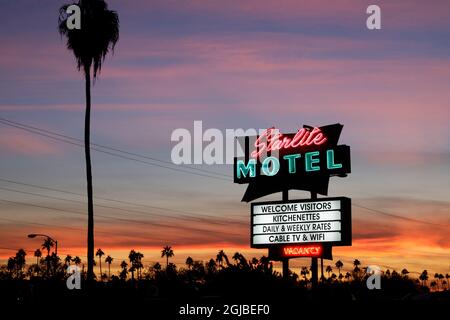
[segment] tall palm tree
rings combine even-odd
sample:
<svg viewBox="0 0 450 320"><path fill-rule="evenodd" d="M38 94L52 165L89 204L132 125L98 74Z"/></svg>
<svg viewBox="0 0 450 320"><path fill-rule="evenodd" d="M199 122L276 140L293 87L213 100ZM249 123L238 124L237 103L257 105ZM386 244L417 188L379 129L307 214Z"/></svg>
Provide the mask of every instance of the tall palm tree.
<svg viewBox="0 0 450 320"><path fill-rule="evenodd" d="M22 274L22 270L24 267L26 262L25 257L27 255L24 249L19 249L16 254L15 259L16 259L17 275Z"/></svg>
<svg viewBox="0 0 450 320"><path fill-rule="evenodd" d="M35 250L34 255L36 258L36 265L39 265L39 259L41 258L42 254L42 253L40 249L36 249L38 250Z"/></svg>
<svg viewBox="0 0 450 320"><path fill-rule="evenodd" d="M54 246L54 242L53 240L49 238L45 238L45 239L42 245L42 249L48 250L47 251L47 256L51 255L50 254L50 251L53 246Z"/></svg>
<svg viewBox="0 0 450 320"><path fill-rule="evenodd" d="M161 252L161 258L166 257L166 270L168 266L168 262L169 258L173 257L174 255L174 253L171 247L172 246L165 246Z"/></svg>
<svg viewBox="0 0 450 320"><path fill-rule="evenodd" d="M102 276L102 270L101 263L101 259L104 254L105 253L101 250L103 249L98 248L96 254L97 257L99 257L99 263L100 275L100 279Z"/></svg>
<svg viewBox="0 0 450 320"><path fill-rule="evenodd" d="M326 272L328 273L328 278L330 278L330 274L332 271L332 267L328 265L326 268Z"/></svg>
<svg viewBox="0 0 450 320"><path fill-rule="evenodd" d="M136 252L135 250L131 250L129 254L129 259L131 266L129 269L129 270L132 274L132 279L134 282L134 271L137 269L135 268L136 262Z"/></svg>
<svg viewBox="0 0 450 320"><path fill-rule="evenodd" d="M50 255L50 251L53 246L54 246L54 242L53 240L49 238L45 238L45 239L42 245L42 249L48 250L47 251L47 255L45 260L47 269L46 270L47 275L49 274L50 270L50 261L51 263Z"/></svg>
<svg viewBox="0 0 450 320"><path fill-rule="evenodd" d="M423 270L423 271L419 277L419 279L422 281L422 285L425 286L428 279L429 278L427 270Z"/></svg>
<svg viewBox="0 0 450 320"><path fill-rule="evenodd" d="M438 277L440 284L442 289L444 289L444 282L446 282L442 280L445 278L443 274L439 274Z"/></svg>
<svg viewBox="0 0 450 320"><path fill-rule="evenodd" d="M339 275L341 275L341 270L343 266L343 264L341 260L339 260L335 263L336 269L337 267L339 271Z"/></svg>
<svg viewBox="0 0 450 320"><path fill-rule="evenodd" d="M353 263L354 267L354 271L355 273L359 273L360 269L359 267L361 264L361 262L357 259L355 259Z"/></svg>
<svg viewBox="0 0 450 320"><path fill-rule="evenodd" d="M119 276L122 280L126 280L128 272L127 268L128 264L123 260L120 265L120 266L122 269L122 270L119 275Z"/></svg>
<svg viewBox="0 0 450 320"><path fill-rule="evenodd" d="M145 256L142 253L138 252L136 252L135 255L135 262L134 266L137 271L138 279L142 278L141 277L141 272L143 267L142 258Z"/></svg>
<svg viewBox="0 0 450 320"><path fill-rule="evenodd" d="M67 24L68 15L66 11L69 5L68 3L60 8L59 27L59 33L67 39L67 48L72 51L76 59L78 69L83 71L85 78L86 107L84 129L84 140L86 167L88 210L87 260L88 262L87 279L91 282L94 278L94 271L93 267L94 255L94 218L93 197L92 174L90 150L90 125L91 103L91 70L92 68L94 82L101 70L103 61L110 50L113 50L119 38L119 21L118 14L114 11L108 10L108 6L104 0L79 0L77 5L81 8L81 29L68 29Z"/></svg>
<svg viewBox="0 0 450 320"><path fill-rule="evenodd" d="M7 262L7 270L9 271L10 275L10 277L12 277L14 272L16 269L16 258L14 257L10 257Z"/></svg>
<svg viewBox="0 0 450 320"><path fill-rule="evenodd" d="M105 263L109 264L108 265L108 277L110 280L110 266L113 260L113 258L112 257L108 255L105 259Z"/></svg>

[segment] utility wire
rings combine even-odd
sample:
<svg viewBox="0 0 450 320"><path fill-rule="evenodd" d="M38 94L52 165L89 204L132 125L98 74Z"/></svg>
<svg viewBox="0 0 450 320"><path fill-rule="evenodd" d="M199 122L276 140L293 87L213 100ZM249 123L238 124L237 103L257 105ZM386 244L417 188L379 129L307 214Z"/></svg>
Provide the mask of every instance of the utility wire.
<svg viewBox="0 0 450 320"><path fill-rule="evenodd" d="M80 143L76 143L66 140L67 139L83 142L82 140L58 133L17 122L0 117L0 123L33 133L45 136L52 139L79 146L84 148L84 145ZM370 208L354 203L353 206L390 217L407 221L449 228L450 225L435 223L417 219L410 218L389 213L379 210ZM134 161L165 168L168 169L202 176L221 180L230 181L226 179L209 175L201 174L182 170L178 168L172 168L128 157L98 149L92 148L93 150L115 156ZM154 158L145 156L111 147L96 144L92 143L91 145L135 156L168 163L170 162L161 160ZM195 169L217 175L226 176L221 174L215 173L197 168L193 168L189 167L189 169ZM64 139L61 139L54 136L63 137ZM55 135L51 136L48 134Z"/></svg>
<svg viewBox="0 0 450 320"><path fill-rule="evenodd" d="M195 213L187 211L168 208L166 207L155 206L125 201L121 200L102 197L94 196L94 199L99 200L106 201L128 205L139 207L159 210L172 212L180 214L180 213L189 216L201 216L206 218L210 217L215 219L216 217L199 213ZM72 195L74 195L82 197L86 197L86 195L81 193L72 192L67 190L59 189L41 185L32 184L14 180L2 178L0 176L0 181L30 187L51 191Z"/></svg>
<svg viewBox="0 0 450 320"><path fill-rule="evenodd" d="M82 228L79 228L63 226L55 224L47 224L34 222L30 222L21 220L4 218L0 218L0 221L4 221L18 224L22 225L39 226L50 227L54 227L59 230L61 229L65 230L80 231L85 232L86 230ZM112 236L122 236L136 239L147 240L156 240L153 238L149 238L140 236L132 235L128 234L130 233L112 232L94 230L96 234L102 234Z"/></svg>
<svg viewBox="0 0 450 320"><path fill-rule="evenodd" d="M14 121L1 117L0 118L1 122L6 125L12 124L26 128L42 132L67 139L83 143L84 146L84 140L56 132L34 126L28 125L20 122ZM127 151L114 147L104 145L91 142L91 145L106 149L130 155L155 161L162 163L168 164L174 166L172 162L145 155L140 154L133 152ZM185 165L178 165L188 169L229 178L228 175L212 171Z"/></svg>
<svg viewBox="0 0 450 320"><path fill-rule="evenodd" d="M112 216L96 214L96 218L97 217L103 218L111 220L115 220L127 223L133 223L141 225L145 224L149 225L153 227L157 227L177 229L183 229L201 233L209 230L190 227L186 226L187 225L175 226L170 224L166 224L158 222L149 221L143 220L136 220L120 218ZM22 202L6 200L7 199L0 199L2 202L8 203L27 206L50 210L63 213L62 214L66 213L78 215L86 216L86 213L77 211L63 209L52 207ZM215 234L220 234L230 236L242 236L241 234L219 231L214 231Z"/></svg>
<svg viewBox="0 0 450 320"><path fill-rule="evenodd" d="M210 174L206 174L188 171L188 169L181 168L171 167L142 160L123 155L108 151L102 150L96 147L91 147L91 149L101 153L107 154L116 157L140 163L167 169L170 170L184 173L199 176L230 182L231 181L230 177L229 179L218 176L214 176ZM0 123L13 127L20 129L58 141L84 148L84 144L79 143L71 141L47 134L42 132L6 122L0 118Z"/></svg>
<svg viewBox="0 0 450 320"><path fill-rule="evenodd" d="M204 218L193 216L189 216L185 215L181 216L170 216L162 214L151 212L147 212L129 209L96 204L93 206L97 207L118 210L131 213L135 213L137 215L148 217L150 216L157 217L190 221L203 222L212 224L223 225L228 225L234 223L239 223L236 221L224 220L224 222L210 220L219 218L211 216L211 219ZM71 202L73 203L86 204L84 201L81 201L52 196L32 192L28 192L9 188L0 187L0 190L3 190L23 194L41 197L57 200Z"/></svg>
<svg viewBox="0 0 450 320"><path fill-rule="evenodd" d="M425 224L430 225L447 228L450 228L450 224L445 224L435 223L427 221L411 218L406 217L389 213L380 210L374 209L367 207L354 203L352 205L358 208L359 208L373 212L379 214L393 218L399 219L412 222Z"/></svg>
<svg viewBox="0 0 450 320"><path fill-rule="evenodd" d="M418 223L442 227L446 228L450 228L450 225L446 224L433 223L428 221L410 218L398 215L367 207L353 202L352 206L369 211L374 213L379 214L393 218ZM64 190L60 189L50 188L49 187L15 181L13 180L0 178L0 181L37 188L58 192L80 196L85 196L85 195ZM142 205L115 199L111 199L98 197L94 197L94 199L117 202L130 205L134 205L152 208L152 209L167 210L177 212L185 213L189 215L196 215L193 213L184 211L168 209L166 208ZM112 208L125 211L135 212L137 210L127 210L129 209L110 207L106 206L96 205L97 206L108 208ZM61 198L53 197L60 200L76 201ZM238 223L238 221L232 221L226 220L227 222L232 223ZM32 194L35 195L47 197L43 195L39 194ZM203 221L211 223L210 221L205 220ZM14 190L14 192L22 192L20 191ZM204 217L209 217L205 215ZM151 214L158 215L153 213Z"/></svg>

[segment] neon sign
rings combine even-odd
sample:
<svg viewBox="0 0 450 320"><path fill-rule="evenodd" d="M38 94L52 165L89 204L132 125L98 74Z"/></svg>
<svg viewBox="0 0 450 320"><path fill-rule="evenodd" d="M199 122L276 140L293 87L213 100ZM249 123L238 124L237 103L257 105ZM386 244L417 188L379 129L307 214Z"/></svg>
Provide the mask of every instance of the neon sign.
<svg viewBox="0 0 450 320"><path fill-rule="evenodd" d="M322 246L320 245L312 245L308 246L286 246L282 248L282 252L281 256L284 257L320 257L322 254Z"/></svg>
<svg viewBox="0 0 450 320"><path fill-rule="evenodd" d="M304 146L318 145L322 145L327 139L319 128L315 127L312 131L305 128L301 129L291 138L280 133L274 128L266 129L256 140L254 144L255 148L250 155L254 158L257 158L266 152L279 151L277 150L296 148Z"/></svg>
<svg viewBox="0 0 450 320"><path fill-rule="evenodd" d="M343 167L342 163L337 163L335 160L335 152L332 148L325 151L326 159L322 164L320 160L320 151L307 152L302 156L302 154L292 154L283 156L282 159L286 162L289 174L296 174L298 169L302 168L306 172L311 172L325 170L325 169L329 171L340 169ZM236 167L236 175L238 179L248 177L252 178L256 177L256 172L257 160L252 159L246 164L244 160L237 160ZM276 157L267 157L262 161L261 170L262 174L266 176L272 176L277 175L281 167L280 160ZM302 160L303 165L297 164Z"/></svg>
<svg viewBox="0 0 450 320"><path fill-rule="evenodd" d="M248 202L269 194L288 189L306 190L327 196L329 179L333 176L345 176L351 172L350 159L350 146L337 144L343 127L340 123L319 127L304 126L295 133L280 134L275 128L266 129L260 136L244 137L238 142L244 151L244 156L234 158L234 183L249 184L242 200Z"/></svg>

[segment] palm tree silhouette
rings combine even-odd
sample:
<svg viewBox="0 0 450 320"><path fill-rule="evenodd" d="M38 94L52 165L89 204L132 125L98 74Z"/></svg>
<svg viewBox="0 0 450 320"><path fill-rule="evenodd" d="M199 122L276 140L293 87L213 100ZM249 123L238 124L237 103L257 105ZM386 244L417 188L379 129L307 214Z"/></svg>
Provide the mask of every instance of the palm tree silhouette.
<svg viewBox="0 0 450 320"><path fill-rule="evenodd" d="M263 256L259 259L259 263L262 267L265 272L271 272L272 270L272 263L268 257L264 256Z"/></svg>
<svg viewBox="0 0 450 320"><path fill-rule="evenodd" d="M93 197L92 174L90 150L90 125L91 103L91 69L92 67L94 81L101 70L103 61L110 50L113 50L119 38L119 18L115 11L108 10L108 6L104 0L79 0L78 5L81 10L81 29L68 29L67 24L68 16L66 12L68 5L64 5L60 9L59 26L59 33L67 38L67 49L71 50L76 58L78 70L84 71L85 81L86 106L84 130L84 137L86 168L88 204L88 243L87 258L88 264L87 277L90 282L94 279L94 271L93 267L94 255L94 218Z"/></svg>
<svg viewBox="0 0 450 320"><path fill-rule="evenodd" d="M39 265L39 259L41 258L42 254L41 250L40 249L36 249L34 253L34 255L36 258L36 265Z"/></svg>
<svg viewBox="0 0 450 320"><path fill-rule="evenodd" d="M108 255L105 259L105 263L109 264L108 265L108 277L110 280L110 266L113 260L113 258L112 257Z"/></svg>
<svg viewBox="0 0 450 320"><path fill-rule="evenodd" d="M450 280L450 275L447 273L445 276L445 277L447 281L447 288L449 288L450 286L450 282L449 278Z"/></svg>
<svg viewBox="0 0 450 320"><path fill-rule="evenodd" d="M328 273L328 278L330 278L330 274L332 271L332 267L328 265L326 268L326 272Z"/></svg>
<svg viewBox="0 0 450 320"><path fill-rule="evenodd" d="M223 250L220 250L217 255L216 257L216 261L221 269L223 268L223 261L225 261L227 265L229 265L229 261L228 257Z"/></svg>
<svg viewBox="0 0 450 320"><path fill-rule="evenodd" d="M77 255L74 259L73 257L73 262L76 263L74 264L78 266L81 262L81 260Z"/></svg>
<svg viewBox="0 0 450 320"><path fill-rule="evenodd" d="M301 269L300 274L304 277L304 281L307 282L307 276L308 276L310 272L308 268L308 267L303 266L302 268L301 266Z"/></svg>
<svg viewBox="0 0 450 320"><path fill-rule="evenodd" d="M191 258L193 257L188 256L190 257L187 257L186 261L186 265L187 265L189 270L191 270L194 263L193 259Z"/></svg>
<svg viewBox="0 0 450 320"><path fill-rule="evenodd" d="M64 260L66 265L66 266L70 266L71 260L72 262L72 258L71 255L67 255Z"/></svg>
<svg viewBox="0 0 450 320"><path fill-rule="evenodd" d="M405 267L401 272L402 276L406 278L409 273L409 272Z"/></svg>
<svg viewBox="0 0 450 320"><path fill-rule="evenodd" d="M120 265L120 266L122 269L122 270L119 275L119 276L122 280L126 280L128 271L127 268L128 264L123 260Z"/></svg>
<svg viewBox="0 0 450 320"><path fill-rule="evenodd" d="M136 252L135 255L135 264L134 266L138 273L138 279L142 278L141 277L141 271L143 267L142 260L142 259L144 256L142 253L138 252Z"/></svg>
<svg viewBox="0 0 450 320"><path fill-rule="evenodd" d="M236 265L239 261L241 257L241 254L239 252L235 252L235 253L232 257L233 260L235 260Z"/></svg>
<svg viewBox="0 0 450 320"><path fill-rule="evenodd" d="M13 274L16 269L16 258L14 257L10 257L7 262L7 270L9 271L10 275L11 278Z"/></svg>
<svg viewBox="0 0 450 320"><path fill-rule="evenodd" d="M98 248L96 254L97 257L99 257L99 263L100 275L100 279L102 276L102 271L101 262L101 258L104 254L105 253L101 250L103 249Z"/></svg>
<svg viewBox="0 0 450 320"><path fill-rule="evenodd" d="M50 269L50 261L51 263L50 255L50 251L51 249L54 245L54 241L50 238L45 238L45 239L42 245L42 249L48 250L47 251L47 255L45 260L46 262L46 267L47 265L46 272L48 276Z"/></svg>
<svg viewBox="0 0 450 320"><path fill-rule="evenodd" d="M129 269L129 270L132 274L132 279L134 282L134 273L136 269L137 254L135 250L131 250L129 254L129 259L131 266Z"/></svg>
<svg viewBox="0 0 450 320"><path fill-rule="evenodd" d="M161 264L158 262L157 262L152 266L153 270L155 270L157 272L161 270Z"/></svg>
<svg viewBox="0 0 450 320"><path fill-rule="evenodd" d="M348 282L351 277L351 273L350 272L346 272L345 276L344 277Z"/></svg>
<svg viewBox="0 0 450 320"><path fill-rule="evenodd" d="M255 268L258 267L259 261L256 257L253 257L251 263L250 262L250 267L251 269L253 265ZM240 261L242 266L247 267L248 263L247 265L247 259L246 261L244 255L241 254L241 259Z"/></svg>
<svg viewBox="0 0 450 320"><path fill-rule="evenodd" d="M206 265L207 270L209 274L214 274L216 271L216 261L214 259L210 259Z"/></svg>
<svg viewBox="0 0 450 320"><path fill-rule="evenodd" d="M353 263L354 267L354 271L355 273L359 273L360 269L359 267L361 264L361 262L357 259L355 259Z"/></svg>
<svg viewBox="0 0 450 320"><path fill-rule="evenodd" d="M443 283L443 279L445 278L443 274L439 274L438 277L440 284L442 289L444 289L444 284L445 280Z"/></svg>
<svg viewBox="0 0 450 320"><path fill-rule="evenodd" d="M427 281L429 277L428 278L428 274L427 270L423 270L423 271L419 277L419 278L422 282L422 285L425 286Z"/></svg>
<svg viewBox="0 0 450 320"><path fill-rule="evenodd" d="M168 263L169 258L173 257L174 255L174 253L171 247L172 246L165 246L161 252L161 258L166 257L166 268L167 270L168 265L169 261Z"/></svg>
<svg viewBox="0 0 450 320"><path fill-rule="evenodd" d="M50 254L50 251L53 246L54 246L54 242L53 240L49 238L45 238L45 239L42 245L42 249L48 250L47 251L47 256L51 255Z"/></svg>
<svg viewBox="0 0 450 320"><path fill-rule="evenodd" d="M338 268L339 272L339 277L341 274L341 269L343 266L343 264L341 260L338 260L335 264L336 268Z"/></svg>
<svg viewBox="0 0 450 320"><path fill-rule="evenodd" d="M22 270L24 267L26 262L25 257L27 255L24 249L19 249L16 254L15 258L17 271L17 276L21 275L22 274Z"/></svg>
<svg viewBox="0 0 450 320"><path fill-rule="evenodd" d="M435 289L436 285L437 287L437 282L436 281L432 281L430 284L430 287L433 289Z"/></svg>

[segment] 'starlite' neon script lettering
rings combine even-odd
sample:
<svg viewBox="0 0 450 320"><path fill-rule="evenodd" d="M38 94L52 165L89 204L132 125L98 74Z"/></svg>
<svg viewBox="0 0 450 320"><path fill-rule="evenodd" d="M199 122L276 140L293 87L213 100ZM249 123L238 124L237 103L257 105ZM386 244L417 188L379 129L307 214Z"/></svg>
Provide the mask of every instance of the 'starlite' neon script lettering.
<svg viewBox="0 0 450 320"><path fill-rule="evenodd" d="M259 158L263 153L267 152L280 150L285 149L296 148L304 146L319 145L326 143L327 139L319 128L316 127L310 130L303 128L298 131L293 138L289 138L278 132L275 128L271 128L267 129L259 136L255 142L255 150L250 153L253 158Z"/></svg>

